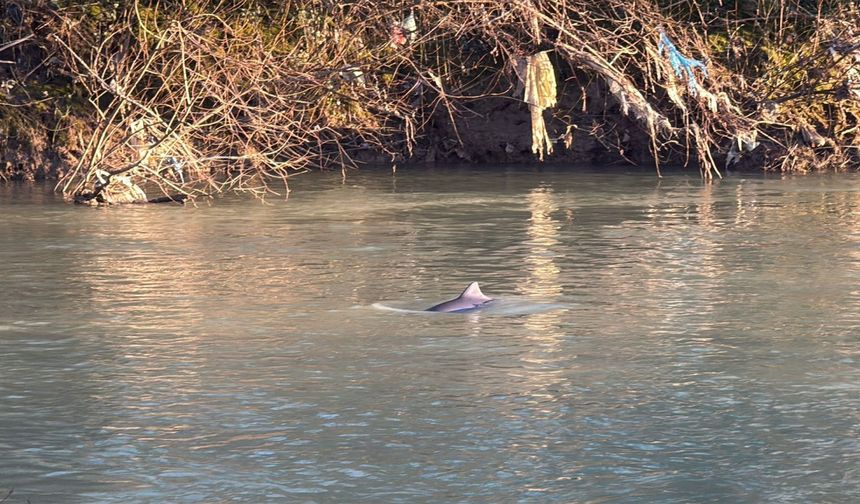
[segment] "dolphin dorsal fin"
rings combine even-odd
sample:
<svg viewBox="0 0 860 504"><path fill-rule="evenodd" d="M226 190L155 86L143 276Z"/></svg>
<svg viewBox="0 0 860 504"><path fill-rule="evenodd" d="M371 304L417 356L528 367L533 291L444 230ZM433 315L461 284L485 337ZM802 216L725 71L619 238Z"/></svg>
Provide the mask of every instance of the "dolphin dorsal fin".
<svg viewBox="0 0 860 504"><path fill-rule="evenodd" d="M461 295L460 298L475 300L479 300L482 302L488 301L492 299L481 292L478 282L471 282L466 288Z"/></svg>

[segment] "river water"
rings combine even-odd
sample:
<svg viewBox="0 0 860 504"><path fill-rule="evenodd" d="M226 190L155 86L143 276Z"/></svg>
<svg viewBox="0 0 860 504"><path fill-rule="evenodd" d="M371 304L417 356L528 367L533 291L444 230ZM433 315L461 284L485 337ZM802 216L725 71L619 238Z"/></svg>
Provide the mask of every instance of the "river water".
<svg viewBox="0 0 860 504"><path fill-rule="evenodd" d="M860 489L860 176L732 177L707 186L695 175L518 169L450 170L389 173L309 174L294 178L291 199L266 205L233 196L194 206L136 206L96 209L65 205L45 187L0 186L0 498L14 489L7 503L326 502L662 502L859 502ZM456 295L473 279L505 308L465 314L437 314L417 311Z"/></svg>

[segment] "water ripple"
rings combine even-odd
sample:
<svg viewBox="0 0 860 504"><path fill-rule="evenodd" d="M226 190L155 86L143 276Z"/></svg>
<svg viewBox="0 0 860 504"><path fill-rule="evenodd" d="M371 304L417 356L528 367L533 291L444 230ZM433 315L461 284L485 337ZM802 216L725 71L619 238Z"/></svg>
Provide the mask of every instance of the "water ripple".
<svg viewBox="0 0 860 504"><path fill-rule="evenodd" d="M450 177L357 175L349 184L322 174L301 183L288 205L267 206L227 199L207 208L139 207L91 211L53 202L49 192L36 199L9 198L8 186L0 186L0 203L9 224L0 228L0 439L0 490L15 488L14 498L34 502L417 502L849 502L860 499L858 321L858 179L737 179L707 185L688 177L597 176L548 170L539 174L510 171L449 173ZM493 311L451 316L372 310L374 304L417 310L456 293L473 280L502 301Z"/></svg>

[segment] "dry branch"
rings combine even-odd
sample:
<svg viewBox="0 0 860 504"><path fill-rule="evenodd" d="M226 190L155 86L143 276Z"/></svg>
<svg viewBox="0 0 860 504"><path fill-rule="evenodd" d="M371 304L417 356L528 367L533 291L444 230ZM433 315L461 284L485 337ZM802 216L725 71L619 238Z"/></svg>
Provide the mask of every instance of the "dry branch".
<svg viewBox="0 0 860 504"><path fill-rule="evenodd" d="M843 166L857 157L860 109L860 12L847 2L821 1L816 13L799 0L765 2L779 17L718 2L519 0L515 2L428 0L412 4L383 0L275 2L267 0L232 0L228 2L189 2L177 0L123 0L112 2L35 3L25 14L35 21L9 28L9 41L0 45L5 54L37 48L44 58L27 75L66 79L78 101L73 116L91 126L87 134L68 139L66 150L73 163L57 185L69 196L93 191L102 173L125 177L149 193L194 197L230 190L286 196L291 176L318 167L347 169L365 159L407 160L418 143L436 142L467 159L467 122L473 103L484 99L507 100L519 80L524 94L514 94L531 118L532 148L539 159L559 153L558 141L572 147L572 130L596 132L596 141L624 157L630 137L639 138L655 162L693 160L706 178L719 177L721 159L737 164L758 151L762 167L801 169L806 161ZM668 59L662 37L696 62L699 70L682 72ZM40 102L30 97L25 103L8 102L4 109L35 107ZM432 131L447 121L448 137L437 138ZM582 89L579 97L569 96L570 89Z"/></svg>

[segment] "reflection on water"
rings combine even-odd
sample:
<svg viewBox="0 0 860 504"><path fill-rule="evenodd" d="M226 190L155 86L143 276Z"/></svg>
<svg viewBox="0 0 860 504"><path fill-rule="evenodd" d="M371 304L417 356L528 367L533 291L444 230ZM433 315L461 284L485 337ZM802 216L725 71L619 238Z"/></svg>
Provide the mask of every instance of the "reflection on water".
<svg viewBox="0 0 860 504"><path fill-rule="evenodd" d="M528 265L527 270L530 274L530 278L521 287L525 294L550 298L560 295L562 290L559 280L560 271L555 261L555 248L559 243L559 231L560 225L553 217L553 213L558 211L558 206L554 199L552 189L541 187L530 191L527 198L529 210L531 214L529 225L527 229L528 239L525 243L528 249L525 259Z"/></svg>
<svg viewBox="0 0 860 504"><path fill-rule="evenodd" d="M527 197L528 207L531 215L526 231L528 238L525 242L527 249L525 257L526 268L529 278L519 286L525 295L544 299L558 299L563 290L560 280L561 271L556 261L556 255L560 253L560 231L561 225L553 216L560 210L551 186L541 186L531 190ZM549 310L544 312L532 314L524 320L525 335L529 341L529 349L521 358L521 367L529 372L523 374L528 377L532 390L536 389L537 393L529 392L533 401L541 402L553 398L544 391L546 387L560 385L564 378L562 367L568 358L562 347L566 334L560 329L564 314L561 310Z"/></svg>
<svg viewBox="0 0 860 504"><path fill-rule="evenodd" d="M860 254L860 177L731 178L705 186L696 177L516 171L400 172L395 180L388 173L297 177L289 205L266 205L229 198L201 208L145 206L99 209L68 207L37 186L0 186L0 262L0 492L15 488L8 502L547 502L852 502L860 498L860 349ZM374 309L374 304L420 309L450 297L474 280L502 302L491 311L445 316Z"/></svg>

